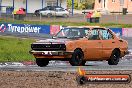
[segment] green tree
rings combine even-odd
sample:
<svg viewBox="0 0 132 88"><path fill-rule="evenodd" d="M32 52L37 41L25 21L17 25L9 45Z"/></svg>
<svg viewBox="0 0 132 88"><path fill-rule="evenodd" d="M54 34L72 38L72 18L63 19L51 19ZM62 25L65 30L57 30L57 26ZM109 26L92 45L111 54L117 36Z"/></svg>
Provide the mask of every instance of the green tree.
<svg viewBox="0 0 132 88"><path fill-rule="evenodd" d="M93 7L93 3L94 5L95 0L74 0L74 9L92 9ZM71 8L72 4L72 0L67 0L68 8Z"/></svg>
<svg viewBox="0 0 132 88"><path fill-rule="evenodd" d="M74 9L78 9L78 0L74 0ZM71 8L72 6L72 0L67 0L68 8Z"/></svg>

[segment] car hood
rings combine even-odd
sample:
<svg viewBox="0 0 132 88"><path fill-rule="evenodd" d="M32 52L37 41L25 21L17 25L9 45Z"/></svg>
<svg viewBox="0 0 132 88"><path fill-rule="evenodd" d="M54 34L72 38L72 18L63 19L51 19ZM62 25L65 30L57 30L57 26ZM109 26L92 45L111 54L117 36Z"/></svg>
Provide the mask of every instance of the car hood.
<svg viewBox="0 0 132 88"><path fill-rule="evenodd" d="M32 44L64 44L71 41L74 41L76 39L47 39L43 40L39 40Z"/></svg>

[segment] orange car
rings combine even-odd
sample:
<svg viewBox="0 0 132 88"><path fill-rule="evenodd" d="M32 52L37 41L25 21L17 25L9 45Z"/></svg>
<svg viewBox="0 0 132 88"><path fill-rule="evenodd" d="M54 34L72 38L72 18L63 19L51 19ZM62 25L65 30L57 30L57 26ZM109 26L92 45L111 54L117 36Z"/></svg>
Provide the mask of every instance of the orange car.
<svg viewBox="0 0 132 88"><path fill-rule="evenodd" d="M69 61L72 66L76 66L85 65L86 61L98 61L107 60L109 65L117 65L119 61L119 59L127 54L128 46L128 42L118 37L109 29L98 27L66 27L64 28L58 32L58 34L51 39L40 40L36 42L31 44L32 51L31 49L30 53L33 54L36 59L36 62L38 66L42 67L48 65L49 61L52 60L60 60Z"/></svg>

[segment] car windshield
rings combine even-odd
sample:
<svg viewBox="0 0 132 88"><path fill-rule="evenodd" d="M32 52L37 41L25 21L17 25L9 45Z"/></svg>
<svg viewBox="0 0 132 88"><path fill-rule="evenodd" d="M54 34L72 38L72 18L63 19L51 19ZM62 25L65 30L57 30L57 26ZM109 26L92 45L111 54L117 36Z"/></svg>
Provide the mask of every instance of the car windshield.
<svg viewBox="0 0 132 88"><path fill-rule="evenodd" d="M88 32L89 28L62 28L64 29L60 30L60 33L59 31L55 37L58 38L82 38L86 36Z"/></svg>

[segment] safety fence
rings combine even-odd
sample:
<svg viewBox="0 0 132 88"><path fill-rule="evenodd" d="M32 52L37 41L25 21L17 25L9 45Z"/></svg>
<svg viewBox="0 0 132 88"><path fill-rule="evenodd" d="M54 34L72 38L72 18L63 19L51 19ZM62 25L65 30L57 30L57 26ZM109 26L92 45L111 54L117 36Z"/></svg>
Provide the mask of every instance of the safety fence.
<svg viewBox="0 0 132 88"><path fill-rule="evenodd" d="M49 35L54 35L59 32L62 27L63 26L57 25L39 25L25 24L19 24L5 23L0 23L0 34L11 33L9 34L13 34L24 35L22 34L27 35L36 35L43 34L41 35L47 34L47 35L51 34ZM132 37L132 28L110 28L112 31L116 33L116 35L124 37Z"/></svg>
<svg viewBox="0 0 132 88"><path fill-rule="evenodd" d="M70 13L69 16L70 17L58 16L53 16L49 17L40 15L37 16L33 13L29 13L25 15L20 16L10 13L12 12L7 10L6 13L3 13L5 10L1 12L0 13L0 18L2 18L6 20L20 20L29 21L33 21L48 22L81 22L79 23L84 22L88 22L87 17L86 19L86 14L82 15L84 14L74 14L73 17ZM132 17L131 17L132 15L130 14L126 15L102 15L99 20L99 23L106 23L104 24L109 23L125 24L131 24L132 22Z"/></svg>

